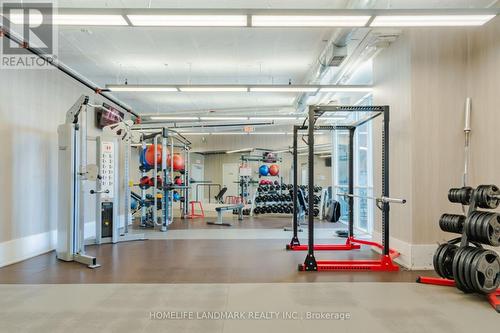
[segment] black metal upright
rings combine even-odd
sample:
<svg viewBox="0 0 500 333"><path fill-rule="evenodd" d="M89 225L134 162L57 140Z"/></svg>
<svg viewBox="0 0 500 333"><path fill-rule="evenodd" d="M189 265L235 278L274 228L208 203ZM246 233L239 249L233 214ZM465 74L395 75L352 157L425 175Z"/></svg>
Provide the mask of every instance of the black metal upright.
<svg viewBox="0 0 500 333"><path fill-rule="evenodd" d="M349 179L348 186L348 193L354 194L354 143L355 127L349 128L349 146L348 175ZM346 198L348 198L348 229L349 237L354 237L354 197L350 196Z"/></svg>
<svg viewBox="0 0 500 333"><path fill-rule="evenodd" d="M313 212L314 208L314 197L313 193L314 183L314 143L315 109L314 105L309 107L308 122L308 136L307 140L308 146L308 217L308 253L304 262L304 269L307 271L317 271L317 263L314 256L314 216Z"/></svg>
<svg viewBox="0 0 500 333"><path fill-rule="evenodd" d="M298 204L297 200L298 184L298 151L297 153L298 147L298 126L293 126L293 162L292 166L293 168L293 197L292 195L293 203L293 236L290 243L290 246L300 245L298 237L298 208L297 204Z"/></svg>
<svg viewBox="0 0 500 333"><path fill-rule="evenodd" d="M390 197L389 192L389 120L390 122L389 113L389 106L383 106L383 120L382 143L382 195L385 197ZM390 206L388 202L384 202L382 208L382 244L384 245L383 254L388 256L390 252L389 239L389 214Z"/></svg>

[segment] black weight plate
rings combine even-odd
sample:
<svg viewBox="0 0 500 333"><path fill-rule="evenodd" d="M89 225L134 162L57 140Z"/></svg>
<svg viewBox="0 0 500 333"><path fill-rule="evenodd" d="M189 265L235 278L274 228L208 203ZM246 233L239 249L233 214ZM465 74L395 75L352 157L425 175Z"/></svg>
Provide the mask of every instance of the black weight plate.
<svg viewBox="0 0 500 333"><path fill-rule="evenodd" d="M479 222L480 218L486 213L483 211L476 211L471 214L472 216L469 222L470 222L468 230L470 232L467 234L469 238L474 240L479 241L479 236L477 232L477 227L480 223Z"/></svg>
<svg viewBox="0 0 500 333"><path fill-rule="evenodd" d="M477 212L472 212L466 219L464 227L466 234L469 238L473 238L473 236L471 233L471 227L473 224L473 220L476 216Z"/></svg>
<svg viewBox="0 0 500 333"><path fill-rule="evenodd" d="M474 236L474 238L478 240L479 241L481 241L481 230L482 220L485 216L489 214L489 212L481 211L476 215L475 221L471 227L472 229L471 231Z"/></svg>
<svg viewBox="0 0 500 333"><path fill-rule="evenodd" d="M443 273L441 271L441 266L440 261L442 260L441 256L441 252L446 248L448 244L446 243L439 245L433 257L433 265L436 272L439 276L444 277Z"/></svg>
<svg viewBox="0 0 500 333"><path fill-rule="evenodd" d="M456 252L452 263L453 277L454 280L457 287L457 288L461 290L461 284L458 277L458 261L460 254L463 250L463 248L459 248Z"/></svg>
<svg viewBox="0 0 500 333"><path fill-rule="evenodd" d="M464 259L464 281L466 285L470 290L475 291L474 285L472 283L471 278L473 269L472 266L472 262L474 258L478 253L482 251L481 249L473 248L471 248L468 252Z"/></svg>
<svg viewBox="0 0 500 333"><path fill-rule="evenodd" d="M467 292L471 292L472 290L467 283L465 276L465 271L467 259L471 253L471 248L467 245L461 253L461 258L459 258L458 267L458 272L459 278L462 284Z"/></svg>
<svg viewBox="0 0 500 333"><path fill-rule="evenodd" d="M478 240L478 235L476 232L476 228L478 224L478 220L481 216L485 214L487 212L481 211L475 211L470 214L466 232L468 237L473 240Z"/></svg>
<svg viewBox="0 0 500 333"><path fill-rule="evenodd" d="M479 291L481 288L479 284L478 285L478 280L474 278L474 273L477 269L478 262L480 257L484 250L482 249L478 249L477 253L472 260L471 264L471 268L470 277L472 285L475 291L479 292Z"/></svg>
<svg viewBox="0 0 500 333"><path fill-rule="evenodd" d="M481 212L483 213L479 216L475 225L474 232L476 240L482 243L487 243L488 239L487 234L484 233L484 225L488 223L489 222L487 222L490 217L492 213L488 212Z"/></svg>
<svg viewBox="0 0 500 333"><path fill-rule="evenodd" d="M484 221L483 225L482 230L481 230L485 237L487 241L487 244L494 246L496 246L500 245L500 215L491 212L488 219Z"/></svg>
<svg viewBox="0 0 500 333"><path fill-rule="evenodd" d="M479 286L477 291L484 294L488 294L495 291L498 287L500 283L500 259L498 255L494 252L489 250L484 250L477 259L472 276L470 277L473 279L473 283Z"/></svg>
<svg viewBox="0 0 500 333"><path fill-rule="evenodd" d="M448 244L442 257L443 257L443 261L440 266L444 278L451 279L453 279L453 275L452 266L451 266L454 256L454 255L458 248L457 246L452 244Z"/></svg>
<svg viewBox="0 0 500 333"><path fill-rule="evenodd" d="M461 257L461 255L465 248L459 248L455 254L452 264L453 274L454 280L456 285L458 289L464 291L462 292L467 292L465 287L460 280L459 269L458 265Z"/></svg>

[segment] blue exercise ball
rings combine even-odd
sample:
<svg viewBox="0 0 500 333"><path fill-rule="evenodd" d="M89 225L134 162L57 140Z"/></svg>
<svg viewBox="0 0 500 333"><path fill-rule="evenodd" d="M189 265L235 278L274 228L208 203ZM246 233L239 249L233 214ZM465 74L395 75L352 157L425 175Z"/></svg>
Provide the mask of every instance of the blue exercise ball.
<svg viewBox="0 0 500 333"><path fill-rule="evenodd" d="M261 165L259 168L259 174L262 176L267 176L269 173L269 167L266 165Z"/></svg>

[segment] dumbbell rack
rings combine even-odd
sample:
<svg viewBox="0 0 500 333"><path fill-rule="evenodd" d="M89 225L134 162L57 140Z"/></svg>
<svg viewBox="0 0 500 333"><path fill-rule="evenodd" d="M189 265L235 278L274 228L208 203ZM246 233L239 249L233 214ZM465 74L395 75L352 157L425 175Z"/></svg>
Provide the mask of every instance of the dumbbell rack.
<svg viewBox="0 0 500 333"><path fill-rule="evenodd" d="M259 197L262 197L261 193L265 193L265 195L285 195L283 187L284 185L281 178L280 184L278 185L272 185L280 188L277 189L279 190L265 190L264 192L260 191L258 191L259 188L262 189L266 188L271 185L259 185L258 189L254 192L254 195L252 201L251 212L251 216L253 216L258 215L254 213L254 212L257 207L263 207L264 205L260 203L255 200ZM275 205L279 204L277 203L284 204L291 204L292 202L291 200L287 201L277 200L273 200L275 201L269 201L265 203L272 203ZM288 214L286 213L262 213L265 214Z"/></svg>
<svg viewBox="0 0 500 333"><path fill-rule="evenodd" d="M468 208L467 217L460 219L456 219L454 225L444 225L443 218L450 217L460 217L460 215L443 214L440 220L440 226L443 231L461 233L460 238L455 240L460 240L460 245L454 253L458 253L458 249L462 249L469 245L471 241L467 230L471 230L473 215L478 216L477 212L485 212L476 209L479 208L493 209L499 206L500 200L497 186L490 185L497 189L496 198L496 203L488 205L486 204L481 205L477 198L481 197L482 193L478 193L480 188L488 185L481 185L475 190L465 187L461 189L464 192L469 191L468 196L463 196L457 200L452 200L452 191L457 191L460 189L451 189L448 197L451 202L469 206ZM465 292L471 292L475 290L468 290L465 285L457 280L443 277L433 277L419 276L416 281L417 283L428 284L452 287L456 287ZM494 309L500 313L500 289L486 295L489 302ZM434 260L435 271L439 270L436 267L437 263L436 256L439 260L439 254L444 252L444 250L438 251L443 246L439 246L434 256ZM446 243L444 244L451 244L453 240ZM456 260L454 257L453 264ZM438 272L439 275L444 274Z"/></svg>

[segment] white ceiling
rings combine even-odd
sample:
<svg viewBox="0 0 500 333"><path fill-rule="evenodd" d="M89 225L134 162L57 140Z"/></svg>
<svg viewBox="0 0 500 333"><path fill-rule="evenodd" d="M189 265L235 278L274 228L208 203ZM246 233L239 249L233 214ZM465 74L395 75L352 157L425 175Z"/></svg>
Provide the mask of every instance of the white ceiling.
<svg viewBox="0 0 500 333"><path fill-rule="evenodd" d="M84 29L60 27L59 56L63 62L101 86L106 84L123 83L127 80L129 84L160 83L191 83L195 84L234 83L275 83L287 84L289 80L299 84L323 47L331 32L327 29L303 29L297 30L279 29L215 28L170 28L93 27ZM210 108L225 108L288 105L293 101L294 94L284 94L230 93L214 95L210 94L164 93L116 93L116 96L143 112L154 112L158 109L163 112L178 110L196 110Z"/></svg>
<svg viewBox="0 0 500 333"><path fill-rule="evenodd" d="M322 28L184 28L92 27L81 28L64 26L59 28L59 58L67 65L100 86L107 84L124 83L126 79L130 84L161 83L223 84L228 83L264 83L287 84L289 80L297 84L304 83L307 75L334 30ZM494 0L276 0L84 0L58 0L58 7L161 8L302 8L317 9L362 8L369 5L373 8L444 8L487 7ZM139 113L169 113L180 111L250 109L255 110L262 108L270 113L291 105L298 94L290 93L152 93L123 93L113 94ZM368 80L366 73L361 75L352 83L363 83Z"/></svg>

